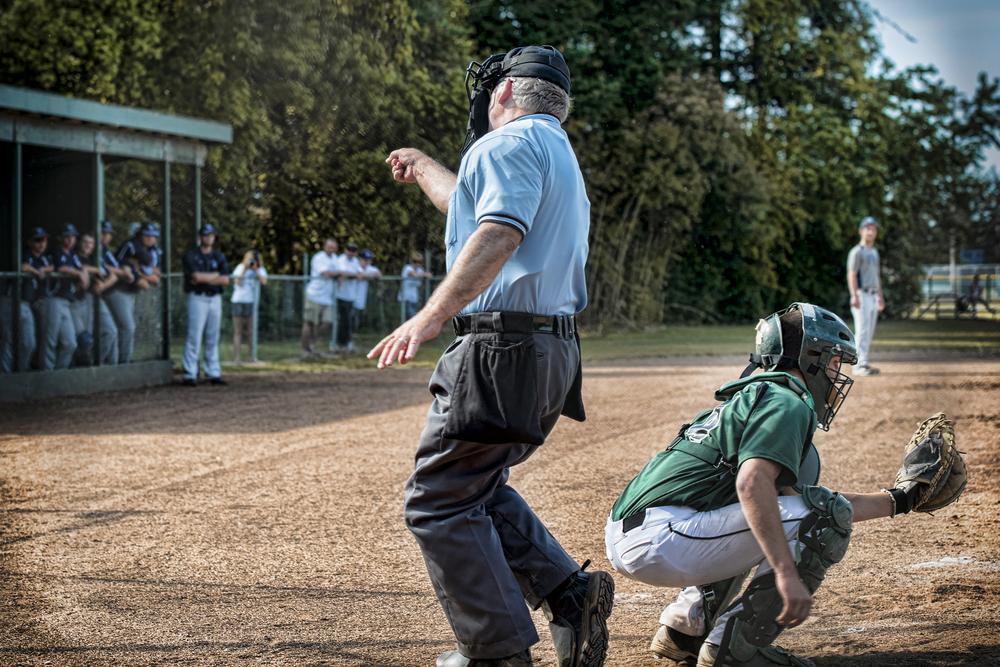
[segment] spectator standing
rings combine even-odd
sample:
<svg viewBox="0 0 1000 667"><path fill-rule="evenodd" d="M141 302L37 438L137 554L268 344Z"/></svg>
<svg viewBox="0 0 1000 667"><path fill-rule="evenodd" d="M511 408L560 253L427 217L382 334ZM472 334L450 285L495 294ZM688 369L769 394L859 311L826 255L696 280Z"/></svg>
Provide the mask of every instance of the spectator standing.
<svg viewBox="0 0 1000 667"><path fill-rule="evenodd" d="M346 245L344 254L339 257L339 277L336 295L337 309L337 324L336 353L353 353L352 337L354 320L353 312L361 270L360 262L357 255L358 247L355 243L351 242Z"/></svg>
<svg viewBox="0 0 1000 667"><path fill-rule="evenodd" d="M150 249L156 246L159 229L151 223L146 223L138 228L137 232L123 243L116 254L115 259L121 271L119 285L107 295L108 303L118 328L119 364L131 363L133 353L136 324L135 319L135 304L136 294L150 288L158 278L152 269L153 263L159 261L150 254ZM107 245L112 241L109 231L106 244L102 232L102 244Z"/></svg>
<svg viewBox="0 0 1000 667"><path fill-rule="evenodd" d="M323 249L312 257L310 264L310 279L306 289L301 339L302 355L304 360L315 356L314 345L317 335L325 338L329 336L332 317L334 281L339 275L339 261L336 254L338 247L336 240L329 237L324 243Z"/></svg>
<svg viewBox="0 0 1000 667"><path fill-rule="evenodd" d="M44 307L45 295L45 283L47 276L53 269L51 262L46 253L48 240L47 234L42 227L34 227L31 232L30 242L20 270L26 275L22 278L18 329L19 329L17 358L15 363L12 309L14 283L10 283L0 303L0 333L2 337L0 344L0 365L3 373L12 373L15 369L21 372L28 371L36 348L36 310L39 318Z"/></svg>
<svg viewBox="0 0 1000 667"><path fill-rule="evenodd" d="M55 272L61 274L50 297L46 299L45 315L43 319L43 336L41 352L41 366L42 370L64 369L69 367L77 346L77 334L72 316L71 305L80 293L87 290L90 284L89 275L74 249L78 236L77 228L72 224L65 224L62 234L62 245L54 255L53 266Z"/></svg>
<svg viewBox="0 0 1000 667"><path fill-rule="evenodd" d="M246 329L249 350L252 344L254 308L259 296L259 286L266 285L268 275L260 260L258 250L251 250L244 254L243 260L234 270L232 274L234 285L231 301L232 306L234 363L241 363L242 331Z"/></svg>
<svg viewBox="0 0 1000 667"><path fill-rule="evenodd" d="M352 327L353 331L357 332L361 325L362 315L366 308L368 290L370 281L382 277L380 270L371 264L375 256L373 251L369 249L364 249L359 254L360 271L359 272L353 311L352 312L353 320Z"/></svg>
<svg viewBox="0 0 1000 667"><path fill-rule="evenodd" d="M187 294L188 316L187 331L183 359L184 377L183 384L196 387L203 339L205 344L204 361L205 375L211 385L226 385L221 376L218 347L222 312L222 290L229 281L228 264L222 253L213 248L217 232L212 224L203 224L199 230L199 246L188 251L183 257L184 289Z"/></svg>
<svg viewBox="0 0 1000 667"><path fill-rule="evenodd" d="M858 362L852 373L856 376L866 376L878 374L879 370L869 365L869 353L879 313L883 311L885 306L880 278L880 259L878 251L873 245L877 236L877 223L873 217L867 216L860 221L858 230L860 241L849 253L847 260L847 279L850 296L850 301L858 350Z"/></svg>
<svg viewBox="0 0 1000 667"><path fill-rule="evenodd" d="M83 234L77 246L77 253L91 277L90 289L79 292L71 307L78 342L77 359L90 364L93 342L95 297L100 318L100 335L99 353L100 363L104 365L113 365L117 363L118 354L117 345L117 327L109 309L101 296L117 282L118 276L107 267L103 258L99 261L97 266L86 264L95 249L95 238L89 234Z"/></svg>
<svg viewBox="0 0 1000 667"><path fill-rule="evenodd" d="M413 252L410 258L410 262L404 266L401 272L402 279L398 299L403 305L403 320L409 320L416 314L420 300L419 291L422 279L431 277L433 274L423 269L423 259L421 253Z"/></svg>

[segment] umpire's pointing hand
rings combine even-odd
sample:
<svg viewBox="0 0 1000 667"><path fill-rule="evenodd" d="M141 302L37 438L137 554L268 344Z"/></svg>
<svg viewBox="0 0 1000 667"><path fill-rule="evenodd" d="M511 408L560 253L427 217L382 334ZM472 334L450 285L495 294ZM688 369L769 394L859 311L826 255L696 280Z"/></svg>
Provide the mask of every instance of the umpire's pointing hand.
<svg viewBox="0 0 1000 667"><path fill-rule="evenodd" d="M366 357L372 360L378 358L377 368L381 369L391 365L397 360L402 366L414 358L421 344L436 337L440 332L444 322L448 318L441 318L434 312L433 308L428 307L423 309L374 346Z"/></svg>

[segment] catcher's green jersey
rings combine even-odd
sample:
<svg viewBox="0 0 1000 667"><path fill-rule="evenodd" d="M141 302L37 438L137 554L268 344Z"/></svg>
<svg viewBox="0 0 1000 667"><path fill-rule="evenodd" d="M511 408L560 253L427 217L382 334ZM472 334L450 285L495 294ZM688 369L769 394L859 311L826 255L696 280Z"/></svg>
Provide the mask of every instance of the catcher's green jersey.
<svg viewBox="0 0 1000 667"><path fill-rule="evenodd" d="M701 512L738 502L735 483L738 466L750 458L764 458L779 464L782 469L777 480L778 487L795 485L802 459L816 429L817 420L811 395L801 381L783 372L772 372L754 375L725 385L716 392L716 399L723 403L699 414L691 424L686 426L670 446L650 460L634 479L629 483L612 508L612 520L618 520L649 507L669 505L693 507Z"/></svg>

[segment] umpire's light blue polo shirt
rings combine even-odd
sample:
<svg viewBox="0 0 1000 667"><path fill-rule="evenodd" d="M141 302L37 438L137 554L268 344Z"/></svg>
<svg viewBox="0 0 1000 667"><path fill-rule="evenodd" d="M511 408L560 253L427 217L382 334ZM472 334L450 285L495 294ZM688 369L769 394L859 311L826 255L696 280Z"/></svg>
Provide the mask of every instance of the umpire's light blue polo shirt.
<svg viewBox="0 0 1000 667"><path fill-rule="evenodd" d="M570 315L582 311L588 303L584 268L588 253L589 213L590 205L577 159L566 134L555 117L545 114L533 114L520 117L479 139L464 157L459 168L456 187L449 200L446 231L447 267L450 271L461 250L481 222L488 221L509 225L524 234L522 242L503 266L492 284L462 310L463 314L486 311L514 311L548 315Z"/></svg>

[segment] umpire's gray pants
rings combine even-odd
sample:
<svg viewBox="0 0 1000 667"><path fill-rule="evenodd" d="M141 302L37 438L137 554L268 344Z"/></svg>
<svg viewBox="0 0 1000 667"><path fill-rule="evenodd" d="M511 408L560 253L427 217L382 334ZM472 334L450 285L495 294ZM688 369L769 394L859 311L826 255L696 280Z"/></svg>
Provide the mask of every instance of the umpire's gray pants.
<svg viewBox="0 0 1000 667"><path fill-rule="evenodd" d="M108 306L117 327L118 363L123 364L130 363L132 358L136 325L134 312L135 308L135 293L126 291L122 289L114 289L104 294L104 299Z"/></svg>
<svg viewBox="0 0 1000 667"><path fill-rule="evenodd" d="M117 327L109 309L103 299L99 299L100 331L100 364L105 365L113 365L117 363L118 359ZM86 293L83 298L73 302L71 306L74 322L78 337L81 332L86 331L93 335L94 329L94 294Z"/></svg>
<svg viewBox="0 0 1000 667"><path fill-rule="evenodd" d="M507 485L510 467L526 460L538 447L519 443L492 445L448 439L443 435L452 399L458 374L470 347L469 340L499 334L475 334L457 338L441 357L429 384L434 397L416 454L415 469L406 486L405 520L423 552L430 578L463 654L475 658L496 658L518 653L539 640L527 604L536 607L560 584L579 568L515 490ZM548 434L558 419L578 369L579 349L575 341L548 334L534 334L537 358L538 405L543 433ZM501 378L519 383L532 381L528 378Z"/></svg>
<svg viewBox="0 0 1000 667"><path fill-rule="evenodd" d="M50 297L45 300L42 322L42 331L41 366L42 370L64 369L69 367L77 346L77 335L73 321L70 300L59 297Z"/></svg>
<svg viewBox="0 0 1000 667"><path fill-rule="evenodd" d="M35 318L30 305L22 300L19 305L19 329L17 357L17 363L15 367L13 308L13 298L4 296L0 301L0 370L4 373L11 373L16 370L22 372L30 370L30 362L36 346Z"/></svg>

